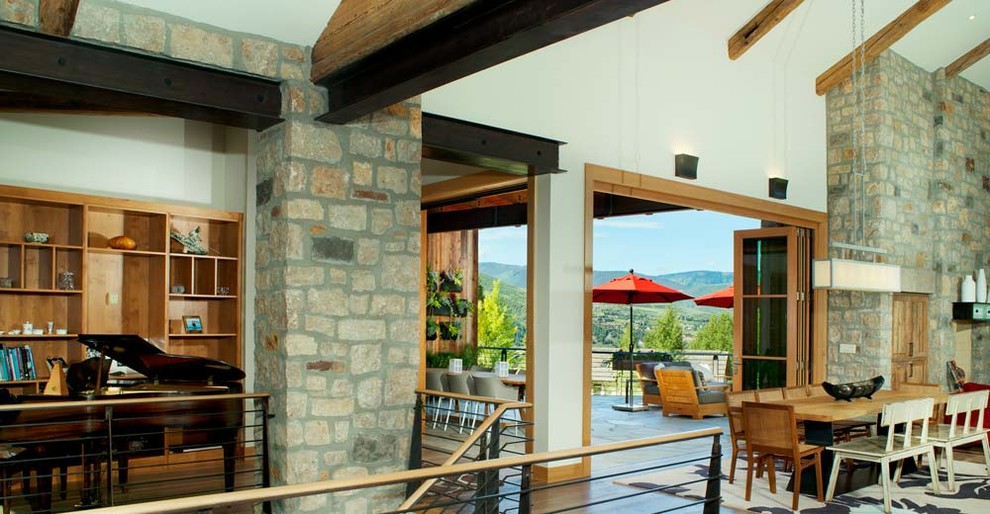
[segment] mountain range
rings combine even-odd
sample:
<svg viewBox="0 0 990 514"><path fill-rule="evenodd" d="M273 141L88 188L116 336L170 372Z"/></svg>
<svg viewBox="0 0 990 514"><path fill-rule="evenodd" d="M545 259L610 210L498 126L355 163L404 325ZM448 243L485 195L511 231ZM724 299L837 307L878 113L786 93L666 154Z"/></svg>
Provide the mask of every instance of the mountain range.
<svg viewBox="0 0 990 514"><path fill-rule="evenodd" d="M495 280L501 280L501 297L516 320L522 337L525 331L526 273L525 266L480 261L479 266L479 283L484 291L490 291ZM733 281L733 273L701 270L659 275L640 274L663 285L685 292L695 298L729 286ZM628 323L629 311L625 305L605 304L594 304L592 315L593 337L595 345L614 345L620 338ZM697 306L689 299L672 304L680 315L687 340L693 339L694 332L704 324L713 313L728 312L724 309ZM635 329L637 334L645 333L654 320L670 306L661 304L642 304L635 307ZM629 271L611 271L595 270L592 283L596 286L625 274Z"/></svg>
<svg viewBox="0 0 990 514"><path fill-rule="evenodd" d="M646 278L696 297L727 287L732 284L733 276L732 272L724 272L700 270L658 275L637 274ZM480 262L478 266L479 274L500 280L505 284L524 289L526 288L526 266L514 265L490 262ZM614 271L594 270L593 275L593 285L597 286L615 278L625 275L629 271Z"/></svg>

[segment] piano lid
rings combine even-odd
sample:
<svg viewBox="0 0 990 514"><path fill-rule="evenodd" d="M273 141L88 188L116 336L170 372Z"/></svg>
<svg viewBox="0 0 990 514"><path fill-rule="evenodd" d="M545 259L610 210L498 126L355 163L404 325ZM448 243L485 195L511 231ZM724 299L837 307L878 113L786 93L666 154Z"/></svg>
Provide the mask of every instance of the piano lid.
<svg viewBox="0 0 990 514"><path fill-rule="evenodd" d="M161 382L220 382L241 380L246 376L242 370L226 362L204 357L168 354L146 340L136 335L102 334L79 334L78 339L82 344L135 370L149 378Z"/></svg>

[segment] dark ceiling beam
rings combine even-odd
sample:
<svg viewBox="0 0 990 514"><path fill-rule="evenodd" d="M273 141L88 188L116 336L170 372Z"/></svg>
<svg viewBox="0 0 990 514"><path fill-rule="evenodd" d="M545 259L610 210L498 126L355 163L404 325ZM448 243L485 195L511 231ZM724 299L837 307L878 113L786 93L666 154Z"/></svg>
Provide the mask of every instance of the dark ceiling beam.
<svg viewBox="0 0 990 514"><path fill-rule="evenodd" d="M731 60L737 59L782 21L804 1L802 0L771 0L764 8L738 30L728 41L728 55Z"/></svg>
<svg viewBox="0 0 990 514"><path fill-rule="evenodd" d="M21 31L7 27L0 27L0 88L16 92L25 92L125 112L142 112L261 130L280 122L281 96L278 82L271 80L189 64L88 43Z"/></svg>
<svg viewBox="0 0 990 514"><path fill-rule="evenodd" d="M426 225L428 233L433 233L510 226L521 226L527 224L527 203L449 212L428 212Z"/></svg>
<svg viewBox="0 0 990 514"><path fill-rule="evenodd" d="M433 114L424 113L422 122L423 146L423 157L425 158L476 166L480 168L500 171L517 175L535 175L562 172L559 168L559 147L562 142Z"/></svg>
<svg viewBox="0 0 990 514"><path fill-rule="evenodd" d="M65 37L69 35L73 26L78 8L79 0L40 0L39 11L39 19L41 31L54 36Z"/></svg>
<svg viewBox="0 0 990 514"><path fill-rule="evenodd" d="M619 216L649 214L685 210L684 207L649 200L611 194L603 192L595 192L593 199L593 217L600 219Z"/></svg>
<svg viewBox="0 0 990 514"><path fill-rule="evenodd" d="M669 0L482 0L470 4L421 29L402 37L346 67L323 76L312 76L313 82L327 88L329 96L329 111L318 119L331 123L344 123L522 55L660 4Z"/></svg>

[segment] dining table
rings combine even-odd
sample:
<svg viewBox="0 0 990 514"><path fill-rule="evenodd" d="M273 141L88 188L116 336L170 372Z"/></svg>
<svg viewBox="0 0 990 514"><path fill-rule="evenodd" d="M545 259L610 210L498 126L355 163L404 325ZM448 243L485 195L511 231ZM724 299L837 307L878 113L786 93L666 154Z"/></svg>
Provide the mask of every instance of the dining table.
<svg viewBox="0 0 990 514"><path fill-rule="evenodd" d="M880 390L873 394L871 398L862 397L849 400L837 400L827 395L773 401L768 403L793 405L796 420L802 421L805 428L805 442L826 447L835 445L833 422L876 415L879 426L879 418L885 404L932 397L937 405L946 403L948 397L946 393ZM840 472L834 493L838 495L877 483L879 476L879 466L866 466ZM817 488L813 467L805 468L801 483L801 493L815 495ZM833 453L827 449L821 453L823 478L827 480L834 462ZM912 471L913 459L906 459L904 474ZM788 491L793 491L793 475L787 486Z"/></svg>

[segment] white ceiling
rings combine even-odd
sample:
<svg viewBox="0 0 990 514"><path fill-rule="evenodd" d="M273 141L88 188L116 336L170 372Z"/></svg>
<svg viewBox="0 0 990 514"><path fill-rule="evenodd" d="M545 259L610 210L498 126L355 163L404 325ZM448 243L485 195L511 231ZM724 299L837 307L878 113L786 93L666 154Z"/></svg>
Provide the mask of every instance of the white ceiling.
<svg viewBox="0 0 990 514"><path fill-rule="evenodd" d="M257 34L292 43L309 46L314 44L340 0L219 0L125 0L128 3L168 13L231 30ZM930 71L946 66L990 36L990 0L954 0L892 47L896 52ZM850 19L852 10L849 0L807 0L790 17L801 16L802 10L814 8L814 13L822 13L825 8L830 16L807 16L806 24L830 24L829 30L807 31L847 39L852 48ZM698 3L697 23L713 27L740 26L764 4L767 0L718 0L726 3L726 9L711 10L703 3ZM866 0L867 37L912 5L915 0ZM961 74L986 89L990 89L990 58L985 58ZM712 36L727 39L732 33L718 34L713 32ZM670 0L674 2L689 2L693 0ZM751 6L751 9L740 9L741 5ZM838 60L842 55L834 55L832 60Z"/></svg>

